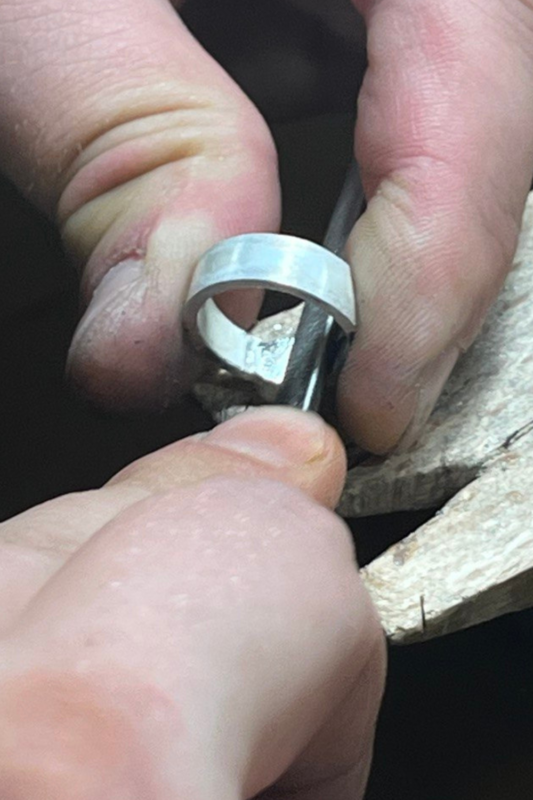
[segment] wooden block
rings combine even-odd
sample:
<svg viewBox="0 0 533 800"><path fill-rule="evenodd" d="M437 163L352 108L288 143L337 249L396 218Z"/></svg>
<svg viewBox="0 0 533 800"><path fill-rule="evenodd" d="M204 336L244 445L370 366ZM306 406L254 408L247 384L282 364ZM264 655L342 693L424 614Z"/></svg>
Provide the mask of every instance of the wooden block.
<svg viewBox="0 0 533 800"><path fill-rule="evenodd" d="M434 518L377 558L361 572L376 606L388 638L392 643L407 644L443 635L490 620L503 614L533 607L533 424L529 431L484 465L481 476L461 490Z"/></svg>
<svg viewBox="0 0 533 800"><path fill-rule="evenodd" d="M395 455L378 465L356 467L349 474L339 511L344 517L357 517L406 510L438 507L479 475L485 464L501 453L505 453L508 444L524 435L533 421L533 193L529 198L524 217L522 234L513 269L498 300L492 310L480 336L455 369L418 445L407 454Z"/></svg>

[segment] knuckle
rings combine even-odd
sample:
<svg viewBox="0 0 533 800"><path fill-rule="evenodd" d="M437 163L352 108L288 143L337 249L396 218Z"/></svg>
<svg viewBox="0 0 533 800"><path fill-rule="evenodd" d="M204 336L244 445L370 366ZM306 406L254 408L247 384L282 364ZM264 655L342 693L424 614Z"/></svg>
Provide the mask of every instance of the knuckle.
<svg viewBox="0 0 533 800"><path fill-rule="evenodd" d="M119 113L98 115L97 125L61 175L62 184L57 205L57 216L67 248L76 261L83 265L95 253L99 254L96 261L115 258L116 254L107 252L114 241L131 229L129 251L145 253L151 236L169 209L184 207L187 216L197 215L210 226L239 225L239 217L264 217L261 226L274 225L278 207L277 156L273 140L264 120L246 98L223 97L220 90L205 89L193 100L184 96L183 87L177 87L171 100L157 97L132 113L127 95L113 100L123 110ZM233 200L234 210L228 221L228 196ZM108 123L104 129L98 127L103 119ZM244 215L236 212L239 208L248 209Z"/></svg>

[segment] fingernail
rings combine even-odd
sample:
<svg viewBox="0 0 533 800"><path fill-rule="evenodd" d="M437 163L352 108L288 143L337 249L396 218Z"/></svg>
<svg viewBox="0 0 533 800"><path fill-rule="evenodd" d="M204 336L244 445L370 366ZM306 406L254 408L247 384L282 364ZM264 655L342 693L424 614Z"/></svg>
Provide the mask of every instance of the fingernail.
<svg viewBox="0 0 533 800"><path fill-rule="evenodd" d="M226 422L207 434L205 441L251 457L277 468L300 466L322 458L328 447L328 428L319 416L310 412L302 412L286 407L264 407L250 410Z"/></svg>
<svg viewBox="0 0 533 800"><path fill-rule="evenodd" d="M398 453L406 452L418 441L453 369L457 361L460 351L457 345L447 349L424 369L420 375L418 390L418 397L414 412L410 422L394 451Z"/></svg>

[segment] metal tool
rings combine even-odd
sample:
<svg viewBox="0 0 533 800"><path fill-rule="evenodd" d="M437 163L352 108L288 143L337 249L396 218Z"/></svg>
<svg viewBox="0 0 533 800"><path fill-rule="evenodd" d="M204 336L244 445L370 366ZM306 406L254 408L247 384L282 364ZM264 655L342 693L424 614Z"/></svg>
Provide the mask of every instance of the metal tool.
<svg viewBox="0 0 533 800"><path fill-rule="evenodd" d="M324 390L329 379L333 386L344 361L347 349L352 337L342 335L331 316L318 305L308 303L304 307L291 352L285 380L277 397L277 403L290 405L306 410L316 410L320 408ZM353 162L348 172L324 239L323 247L340 257L343 255L347 240L355 223L365 208L365 199L357 163Z"/></svg>
<svg viewBox="0 0 533 800"><path fill-rule="evenodd" d="M355 330L356 322L355 296L350 267L341 257L348 237L364 206L364 195L356 163L350 169L322 246L297 237L274 234L248 234L223 241L206 253L197 266L184 310L184 326L194 347L203 353L210 365L209 381L223 389L243 389L243 403L233 407L233 413L248 405L270 403L290 405L305 410L319 410L327 383L333 383ZM228 319L216 302L215 297L228 291L257 288L282 292L304 301L299 318L293 314L295 324L291 330L273 321L265 336L265 322L259 324L251 331L246 331ZM213 409L216 421L231 415L231 407Z"/></svg>

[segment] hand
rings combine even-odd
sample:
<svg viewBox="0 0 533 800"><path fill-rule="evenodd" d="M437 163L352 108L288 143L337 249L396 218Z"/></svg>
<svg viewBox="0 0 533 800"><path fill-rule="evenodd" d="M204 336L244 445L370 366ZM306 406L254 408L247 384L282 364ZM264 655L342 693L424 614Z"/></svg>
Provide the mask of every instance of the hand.
<svg viewBox="0 0 533 800"><path fill-rule="evenodd" d="M345 466L342 446L334 433L316 417L285 409L252 411L206 434L172 445L133 464L99 490L66 496L40 506L0 526L0 797L11 800L175 800L179 798L249 798L261 792L278 800L356 800L362 796L369 766L375 720L383 686L384 652L382 633L357 571L349 532L332 512L343 482Z"/></svg>
<svg viewBox="0 0 533 800"><path fill-rule="evenodd" d="M166 0L95 0L87 6L68 0L18 0L0 6L1 157L4 169L27 195L57 219L70 252L84 268L82 293L89 305L70 347L71 378L98 402L116 408L166 404L189 384L192 371L181 350L179 312L192 269L200 254L219 239L238 233L276 230L279 223L279 196L274 148L264 122L243 94L193 39ZM459 353L470 344L510 265L533 164L533 4L527 0L353 0L367 20L370 64L360 99L356 147L370 206L355 229L348 248L358 293L360 329L339 389L340 413L346 429L361 446L380 453L411 442L426 419Z"/></svg>

